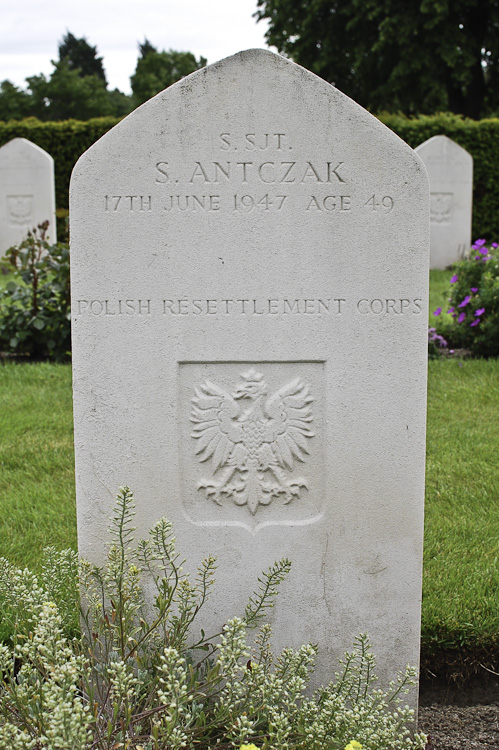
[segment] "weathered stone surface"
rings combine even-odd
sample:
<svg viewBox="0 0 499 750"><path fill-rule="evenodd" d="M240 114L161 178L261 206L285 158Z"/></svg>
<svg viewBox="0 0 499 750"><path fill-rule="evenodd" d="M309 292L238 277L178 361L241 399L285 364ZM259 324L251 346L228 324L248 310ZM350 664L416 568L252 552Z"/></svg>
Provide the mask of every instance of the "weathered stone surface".
<svg viewBox="0 0 499 750"><path fill-rule="evenodd" d="M56 241L54 168L53 158L45 151L35 144L23 138L15 138L0 148L0 257L6 250L22 241L30 230L45 221L49 221L47 237L52 242Z"/></svg>
<svg viewBox="0 0 499 750"><path fill-rule="evenodd" d="M84 557L100 559L106 542L110 512L118 486L128 484L136 493L138 532L142 534L165 513L174 522L178 545L193 565L211 552L218 557L217 588L203 618L206 632L217 631L228 617L240 613L260 571L285 555L294 562L273 616L275 648L311 641L321 644L317 682L331 678L340 656L360 631L370 632L384 679L409 663L418 663L424 478L428 247L428 185L424 167L414 152L376 119L329 84L299 66L266 50L249 50L194 73L149 101L111 130L80 159L73 173L71 207L74 394L79 546Z"/></svg>
<svg viewBox="0 0 499 750"><path fill-rule="evenodd" d="M473 175L473 158L466 150L446 136L438 134L421 144L415 149L427 168L430 186L430 268L444 269L467 255L470 249L471 237Z"/></svg>

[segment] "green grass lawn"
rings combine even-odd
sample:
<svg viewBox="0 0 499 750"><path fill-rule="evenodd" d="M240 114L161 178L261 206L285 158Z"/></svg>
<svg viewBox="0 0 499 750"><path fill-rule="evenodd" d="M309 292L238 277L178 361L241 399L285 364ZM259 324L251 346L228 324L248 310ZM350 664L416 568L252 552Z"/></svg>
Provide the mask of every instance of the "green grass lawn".
<svg viewBox="0 0 499 750"><path fill-rule="evenodd" d="M460 367L458 360L435 361L429 362L426 482L426 501L423 612L423 642L430 646L448 646L465 643L470 646L499 644L499 360L465 360Z"/></svg>
<svg viewBox="0 0 499 750"><path fill-rule="evenodd" d="M429 361L425 544L422 634L426 651L459 646L499 649L499 361L446 359ZM73 457L70 365L37 364L6 364L0 367L0 554L21 566L28 565L36 570L44 545L76 548L76 524ZM430 311L442 305L451 272L432 272Z"/></svg>
<svg viewBox="0 0 499 750"><path fill-rule="evenodd" d="M461 367L456 359L429 362L425 556L424 561L423 642L428 648L467 645L499 646L499 360L465 360ZM70 366L45 364L21 365L7 364L0 368L0 554L21 566L27 565L36 569L44 545L76 547L76 520L74 492Z"/></svg>
<svg viewBox="0 0 499 750"><path fill-rule="evenodd" d="M0 365L0 554L21 566L28 565L36 568L43 547L50 544L59 548L76 545L76 529L72 416L71 366L39 363L18 365L12 364Z"/></svg>

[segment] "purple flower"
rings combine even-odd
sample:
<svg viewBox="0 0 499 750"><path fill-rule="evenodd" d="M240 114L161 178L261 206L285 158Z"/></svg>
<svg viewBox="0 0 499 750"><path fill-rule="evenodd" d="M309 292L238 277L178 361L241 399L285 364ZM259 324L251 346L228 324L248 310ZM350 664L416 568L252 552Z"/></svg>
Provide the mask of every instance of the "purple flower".
<svg viewBox="0 0 499 750"><path fill-rule="evenodd" d="M464 299L458 306L459 308L463 308L464 307L468 304L471 299L471 295L467 295Z"/></svg>
<svg viewBox="0 0 499 750"><path fill-rule="evenodd" d="M462 367L463 366L461 362L459 362L458 365L460 367Z"/></svg>
<svg viewBox="0 0 499 750"><path fill-rule="evenodd" d="M481 255L477 255L476 257L475 255L475 259L479 260L480 258L481 260Z"/></svg>
<svg viewBox="0 0 499 750"><path fill-rule="evenodd" d="M485 247L479 249L479 253L481 253L483 255L488 255L489 250Z"/></svg>
<svg viewBox="0 0 499 750"><path fill-rule="evenodd" d="M439 316L441 314L442 308L440 307L433 311L433 315L435 316Z"/></svg>
<svg viewBox="0 0 499 750"><path fill-rule="evenodd" d="M470 288L470 291L474 293L475 293L479 290L477 289L479 288L474 287Z"/></svg>
<svg viewBox="0 0 499 750"><path fill-rule="evenodd" d="M448 309L447 312L449 314L453 313L454 311L454 307L452 307Z"/></svg>
<svg viewBox="0 0 499 750"><path fill-rule="evenodd" d="M447 341L440 335L436 333L436 328L432 327L428 327L428 341L434 343L441 348L447 348Z"/></svg>
<svg viewBox="0 0 499 750"><path fill-rule="evenodd" d="M456 350L450 349L449 352L450 354L454 354L454 351Z"/></svg>
<svg viewBox="0 0 499 750"><path fill-rule="evenodd" d="M499 245L495 242L494 242L490 245L494 248L495 248L499 247Z"/></svg>
<svg viewBox="0 0 499 750"><path fill-rule="evenodd" d="M475 320L470 324L470 327L473 327L479 324L480 323L480 319L479 318Z"/></svg>
<svg viewBox="0 0 499 750"><path fill-rule="evenodd" d="M460 323L466 318L466 314L467 313L461 312L458 318L458 323Z"/></svg>
<svg viewBox="0 0 499 750"><path fill-rule="evenodd" d="M451 284L456 282L458 281L458 277L457 275L453 275L450 280L450 282Z"/></svg>
<svg viewBox="0 0 499 750"><path fill-rule="evenodd" d="M483 314L485 312L485 308L479 308L481 309L477 309L475 313L475 316L479 316Z"/></svg>
<svg viewBox="0 0 499 750"><path fill-rule="evenodd" d="M475 241L474 245L477 249L478 248L482 246L486 243L486 240L484 239L479 239Z"/></svg>

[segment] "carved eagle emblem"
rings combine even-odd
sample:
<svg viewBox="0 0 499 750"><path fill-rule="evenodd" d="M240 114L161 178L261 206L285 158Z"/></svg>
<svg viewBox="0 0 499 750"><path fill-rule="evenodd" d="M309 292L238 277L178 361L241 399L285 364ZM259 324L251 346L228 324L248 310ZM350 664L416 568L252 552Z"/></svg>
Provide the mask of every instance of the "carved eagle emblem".
<svg viewBox="0 0 499 750"><path fill-rule="evenodd" d="M300 498L302 488L307 488L306 478L290 476L296 460L303 462L309 452L308 445L314 434L311 428L313 420L311 389L299 377L286 384L270 395L263 374L252 368L240 375L240 382L230 394L208 379L196 388L192 403L191 421L194 425L191 435L196 441L196 454L201 462L211 461L213 479L201 479L197 489L204 489L207 497L222 506L224 499L231 499L236 505L245 506L254 515L260 505L267 505L280 496L286 505L295 498Z"/></svg>
<svg viewBox="0 0 499 750"><path fill-rule="evenodd" d="M453 199L453 193L430 193L430 218L431 222L436 223L449 222L451 218Z"/></svg>
<svg viewBox="0 0 499 750"><path fill-rule="evenodd" d="M31 219L33 199L33 196L29 195L12 195L7 197L7 206L10 220L14 223L19 224L27 224Z"/></svg>

